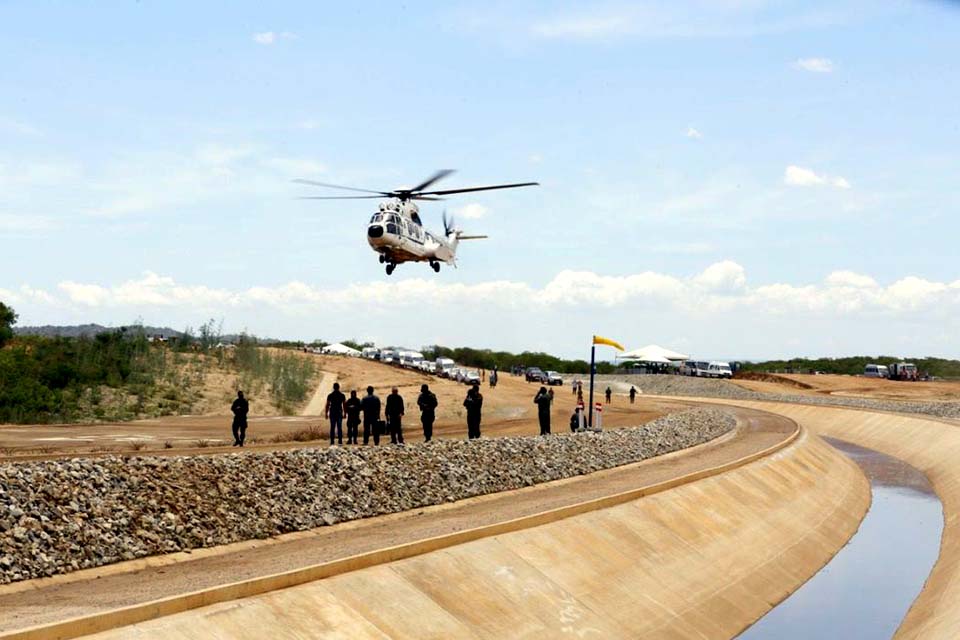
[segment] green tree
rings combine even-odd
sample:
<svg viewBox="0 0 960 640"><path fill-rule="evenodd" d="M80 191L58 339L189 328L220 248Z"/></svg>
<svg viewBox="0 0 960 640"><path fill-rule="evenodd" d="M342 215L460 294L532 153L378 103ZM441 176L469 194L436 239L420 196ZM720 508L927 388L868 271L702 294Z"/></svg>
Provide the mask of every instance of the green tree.
<svg viewBox="0 0 960 640"><path fill-rule="evenodd" d="M18 317L12 308L0 301L0 347L3 347L7 342L13 338L14 334L12 326L16 323Z"/></svg>

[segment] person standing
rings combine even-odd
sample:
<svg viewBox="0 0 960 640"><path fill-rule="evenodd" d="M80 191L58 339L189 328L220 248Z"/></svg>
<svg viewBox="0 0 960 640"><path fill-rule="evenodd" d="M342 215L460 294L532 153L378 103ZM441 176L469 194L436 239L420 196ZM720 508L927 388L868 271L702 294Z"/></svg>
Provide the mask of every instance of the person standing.
<svg viewBox="0 0 960 640"><path fill-rule="evenodd" d="M343 432L342 427L346 398L340 390L340 384L336 382L333 385L333 391L327 397L324 413L325 418L329 418L330 422L330 441L331 447L334 443L335 434L339 445L343 444L342 440Z"/></svg>
<svg viewBox="0 0 960 640"><path fill-rule="evenodd" d="M417 403L421 411L421 420L425 442L429 442L432 438L433 424L435 420L435 411L438 405L438 401L435 394L430 391L427 384L421 385L421 392L417 400Z"/></svg>
<svg viewBox="0 0 960 640"><path fill-rule="evenodd" d="M361 401L357 396L357 390L351 390L349 399L347 399L344 406L346 414L346 420L348 444L357 445L358 427L361 421Z"/></svg>
<svg viewBox="0 0 960 640"><path fill-rule="evenodd" d="M373 434L374 445L379 445L380 435L377 423L380 419L381 401L374 393L374 388L371 386L367 386L367 394L361 401L361 409L363 413L363 433L364 445L368 445L371 433Z"/></svg>
<svg viewBox="0 0 960 640"><path fill-rule="evenodd" d="M630 404L634 404L636 395L637 395L637 389L632 385L629 391L629 394Z"/></svg>
<svg viewBox="0 0 960 640"><path fill-rule="evenodd" d="M572 388L572 392L574 396L576 396L578 391L578 383L577 379L573 379L571 384Z"/></svg>
<svg viewBox="0 0 960 640"><path fill-rule="evenodd" d="M611 403L612 395L612 389L608 386L605 391L605 394L606 404L610 404Z"/></svg>
<svg viewBox="0 0 960 640"><path fill-rule="evenodd" d="M479 384L475 383L468 392L463 404L467 411L468 439L480 438L481 433L480 425L481 421L483 397L479 389Z"/></svg>
<svg viewBox="0 0 960 640"><path fill-rule="evenodd" d="M547 392L551 405L552 405L554 398L554 390L550 387Z"/></svg>
<svg viewBox="0 0 960 640"><path fill-rule="evenodd" d="M402 418L405 412L404 402L402 396L400 396L397 387L393 387L391 393L387 398L386 403L385 412L392 444L404 444L402 430Z"/></svg>
<svg viewBox="0 0 960 640"><path fill-rule="evenodd" d="M233 402L231 406L231 410L234 416L232 424L232 430L235 441L233 446L244 446L246 427L247 429L247 415L249 411L249 402L245 399L243 391L237 391L237 397Z"/></svg>
<svg viewBox="0 0 960 640"><path fill-rule="evenodd" d="M540 435L549 435L551 431L550 428L552 398L545 387L541 387L539 391L536 395L533 401L538 407L538 414L540 429Z"/></svg>

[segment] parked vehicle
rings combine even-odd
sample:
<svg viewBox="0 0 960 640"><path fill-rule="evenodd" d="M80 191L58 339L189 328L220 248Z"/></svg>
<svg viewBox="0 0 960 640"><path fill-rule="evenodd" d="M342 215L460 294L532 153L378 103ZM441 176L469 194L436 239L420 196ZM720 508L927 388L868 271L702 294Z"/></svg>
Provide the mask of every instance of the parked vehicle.
<svg viewBox="0 0 960 640"><path fill-rule="evenodd" d="M421 353L414 351L401 351L399 355L399 359L401 366L408 368L417 368L419 362L423 360L423 356Z"/></svg>
<svg viewBox="0 0 960 640"><path fill-rule="evenodd" d="M536 382L540 383L544 382L545 375L542 370L536 367L531 367L526 369L525 374L525 380L528 382Z"/></svg>
<svg viewBox="0 0 960 640"><path fill-rule="evenodd" d="M447 377L452 380L460 381L460 377L462 369L458 367L453 367L448 370Z"/></svg>
<svg viewBox="0 0 960 640"><path fill-rule="evenodd" d="M732 378L732 371L729 363L719 361L709 362L707 369L706 377L717 378Z"/></svg>
<svg viewBox="0 0 960 640"><path fill-rule="evenodd" d="M422 369L426 372L432 374L436 372L436 365L434 362L426 361L422 361Z"/></svg>
<svg viewBox="0 0 960 640"><path fill-rule="evenodd" d="M687 376L697 376L697 361L689 360L682 363L680 367L680 374Z"/></svg>
<svg viewBox="0 0 960 640"><path fill-rule="evenodd" d="M546 377L546 384L552 386L558 385L562 386L564 382L562 376L558 372L554 371L547 371L545 375Z"/></svg>
<svg viewBox="0 0 960 640"><path fill-rule="evenodd" d="M465 370L462 374L462 382L466 384L471 385L475 383L480 383L481 379L479 372L475 370Z"/></svg>
<svg viewBox="0 0 960 640"><path fill-rule="evenodd" d="M451 358L440 357L435 360L436 373L443 377L449 377L449 372L455 365L455 363Z"/></svg>
<svg viewBox="0 0 960 640"><path fill-rule="evenodd" d="M695 371L694 375L697 377L709 377L709 361L695 361Z"/></svg>
<svg viewBox="0 0 960 640"><path fill-rule="evenodd" d="M361 352L362 357L368 359L379 359L379 350L375 347L364 347Z"/></svg>
<svg viewBox="0 0 960 640"><path fill-rule="evenodd" d="M889 368L884 365L874 364L872 363L865 366L864 375L865 377L876 378L890 378Z"/></svg>
<svg viewBox="0 0 960 640"><path fill-rule="evenodd" d="M893 363L889 366L888 377L893 380L910 381L917 381L919 378L919 372L915 364L903 362Z"/></svg>

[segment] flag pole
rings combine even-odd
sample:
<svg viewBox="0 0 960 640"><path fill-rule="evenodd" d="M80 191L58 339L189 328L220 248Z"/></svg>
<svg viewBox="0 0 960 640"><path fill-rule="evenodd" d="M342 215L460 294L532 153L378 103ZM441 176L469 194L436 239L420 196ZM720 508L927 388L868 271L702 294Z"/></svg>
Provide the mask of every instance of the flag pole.
<svg viewBox="0 0 960 640"><path fill-rule="evenodd" d="M591 349L590 372L589 395L588 413L589 419L588 426L591 430L593 425L594 403L594 385L595 363L595 353L596 345L592 344Z"/></svg>

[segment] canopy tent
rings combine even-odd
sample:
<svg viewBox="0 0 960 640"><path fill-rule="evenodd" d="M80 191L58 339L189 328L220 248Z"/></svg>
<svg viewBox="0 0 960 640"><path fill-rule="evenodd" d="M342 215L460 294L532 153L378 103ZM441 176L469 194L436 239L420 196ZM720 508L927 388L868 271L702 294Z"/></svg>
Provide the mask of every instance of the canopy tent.
<svg viewBox="0 0 960 640"><path fill-rule="evenodd" d="M339 343L328 345L322 348L322 353L326 354L343 355L356 357L361 355L361 352L343 344Z"/></svg>
<svg viewBox="0 0 960 640"><path fill-rule="evenodd" d="M627 360L656 363L667 363L689 359L688 355L683 354L652 344L644 347L623 353L618 355L618 360Z"/></svg>

